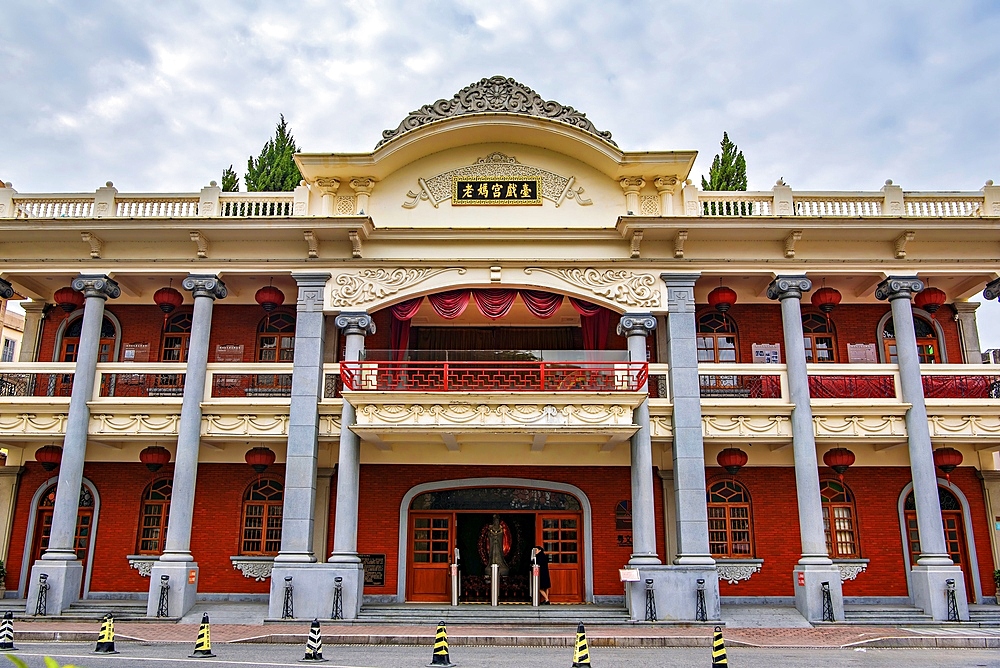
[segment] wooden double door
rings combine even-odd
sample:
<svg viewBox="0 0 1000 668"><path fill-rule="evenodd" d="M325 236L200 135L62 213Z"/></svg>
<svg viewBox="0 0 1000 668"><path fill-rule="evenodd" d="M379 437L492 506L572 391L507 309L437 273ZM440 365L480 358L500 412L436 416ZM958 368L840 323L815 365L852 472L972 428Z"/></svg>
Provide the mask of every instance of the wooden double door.
<svg viewBox="0 0 1000 668"><path fill-rule="evenodd" d="M492 511L451 511L423 512L411 511L409 518L407 600L415 602L449 602L451 598L451 579L450 566L453 561L456 547L460 547L460 572L463 584L461 602L488 600L488 594L481 587L488 569L481 547L481 537L492 516ZM497 511L505 528L504 545L511 572L503 582L506 602L530 602L530 591L526 584L530 575L530 549L536 545L542 545L549 558L549 569L551 582L550 599L553 603L578 603L583 601L583 537L582 516L581 512L561 512Z"/></svg>

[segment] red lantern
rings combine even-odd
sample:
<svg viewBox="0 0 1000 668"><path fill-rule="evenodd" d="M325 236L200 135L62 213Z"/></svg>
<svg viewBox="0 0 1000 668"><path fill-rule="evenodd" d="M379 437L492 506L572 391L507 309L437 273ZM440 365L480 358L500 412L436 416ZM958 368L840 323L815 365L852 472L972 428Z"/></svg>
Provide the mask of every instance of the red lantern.
<svg viewBox="0 0 1000 668"><path fill-rule="evenodd" d="M708 303L719 311L724 313L729 310L732 305L736 303L737 299L737 293L733 290L725 286L720 285L708 294Z"/></svg>
<svg viewBox="0 0 1000 668"><path fill-rule="evenodd" d="M936 467L941 469L945 474L946 478L950 483L950 473L961 464L963 460L963 456L961 452L953 448L946 447L934 450L933 457Z"/></svg>
<svg viewBox="0 0 1000 668"><path fill-rule="evenodd" d="M177 290L170 287L163 287L156 291L153 296L154 301L164 313L169 314L183 303L183 295Z"/></svg>
<svg viewBox="0 0 1000 668"><path fill-rule="evenodd" d="M52 471L60 464L62 455L62 447L54 445L48 445L38 449L35 453L35 460L41 464L44 470L48 471Z"/></svg>
<svg viewBox="0 0 1000 668"><path fill-rule="evenodd" d="M932 314L936 313L947 300L947 296L945 292L937 288L931 287L927 287L914 297L914 305Z"/></svg>
<svg viewBox="0 0 1000 668"><path fill-rule="evenodd" d="M258 290L255 295L255 299L263 308L266 312L270 313L283 304L285 298L283 292L273 286L269 285Z"/></svg>
<svg viewBox="0 0 1000 668"><path fill-rule="evenodd" d="M824 463L838 474L840 481L843 482L844 478L844 474L849 467L855 463L856 458L854 453L848 449L840 447L829 450L823 456Z"/></svg>
<svg viewBox="0 0 1000 668"><path fill-rule="evenodd" d="M56 291L53 296L54 301L65 311L69 313L84 305L85 298L83 294L67 286Z"/></svg>
<svg viewBox="0 0 1000 668"><path fill-rule="evenodd" d="M748 454L737 448L730 447L723 450L717 455L717 463L729 473L735 476L741 468L747 464L748 460Z"/></svg>
<svg viewBox="0 0 1000 668"><path fill-rule="evenodd" d="M139 455L140 460L152 473L158 470L164 465L169 463L171 456L169 451L165 447L154 445L146 448L141 451Z"/></svg>
<svg viewBox="0 0 1000 668"><path fill-rule="evenodd" d="M246 462L259 474L264 472L267 468L275 462L276 457L275 452L266 447L258 446L247 451L245 458Z"/></svg>
<svg viewBox="0 0 1000 668"><path fill-rule="evenodd" d="M825 313L829 313L842 301L842 294L836 289L824 286L812 294L811 299L812 305Z"/></svg>

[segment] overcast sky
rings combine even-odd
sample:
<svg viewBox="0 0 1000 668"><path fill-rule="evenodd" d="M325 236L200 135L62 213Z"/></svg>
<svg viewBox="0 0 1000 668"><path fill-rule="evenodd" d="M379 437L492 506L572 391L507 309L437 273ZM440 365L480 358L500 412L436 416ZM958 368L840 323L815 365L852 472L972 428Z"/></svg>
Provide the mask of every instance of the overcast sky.
<svg viewBox="0 0 1000 668"><path fill-rule="evenodd" d="M233 164L240 175L283 113L305 151L370 151L386 128L394 128L407 113L493 73L514 77L546 97L580 109L625 150L695 149L700 152L693 177L706 173L724 129L747 156L750 189L769 189L779 176L796 189L877 190L887 178L911 190L979 190L988 178L1000 182L1000 2L841 1L837 2L588 2L555 0L486 2L322 2L270 3L5 0L0 18L0 177L22 192L92 191L110 179L122 191L195 191ZM992 303L979 327L985 347L1000 347L1000 305Z"/></svg>

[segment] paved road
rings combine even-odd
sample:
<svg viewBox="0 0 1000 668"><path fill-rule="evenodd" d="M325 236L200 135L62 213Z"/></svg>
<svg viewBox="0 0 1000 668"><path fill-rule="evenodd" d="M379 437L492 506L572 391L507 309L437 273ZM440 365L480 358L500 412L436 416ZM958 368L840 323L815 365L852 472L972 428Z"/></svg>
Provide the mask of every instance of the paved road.
<svg viewBox="0 0 1000 668"><path fill-rule="evenodd" d="M300 666L305 648L288 645L214 644L215 659L187 660L192 648L190 644L147 644L118 642L119 656L92 655L93 644L62 643L52 644L19 643L20 651L16 653L33 668L44 668L43 655L53 656L64 664L69 663L86 668L183 668L216 664L227 666ZM996 650L931 649L853 650L769 649L729 648L729 665L735 668L800 668L804 666L856 666L866 668L932 667L937 668L1000 668L1000 653ZM572 663L572 652L564 648L463 647L452 647L451 660L461 668L529 667L534 668L566 668ZM594 668L688 668L711 665L711 655L705 648L623 649L597 648L591 653ZM421 668L431 661L430 647L360 646L326 646L323 653L330 661L321 665L330 668Z"/></svg>

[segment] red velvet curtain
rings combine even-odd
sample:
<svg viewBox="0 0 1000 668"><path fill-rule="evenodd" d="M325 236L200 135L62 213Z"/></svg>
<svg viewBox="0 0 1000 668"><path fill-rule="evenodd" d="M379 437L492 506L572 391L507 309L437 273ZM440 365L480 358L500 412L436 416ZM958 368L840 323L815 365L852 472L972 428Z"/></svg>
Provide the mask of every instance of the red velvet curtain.
<svg viewBox="0 0 1000 668"><path fill-rule="evenodd" d="M410 336L411 320L418 311L424 297L418 297L394 305L390 307L391 318L390 323L390 344L392 351L393 360L399 361L404 358L408 347Z"/></svg>
<svg viewBox="0 0 1000 668"><path fill-rule="evenodd" d="M497 289L476 289L472 291L472 296L480 312L485 316L493 320L499 319L505 316L511 308L517 295L517 291L509 289Z"/></svg>
<svg viewBox="0 0 1000 668"><path fill-rule="evenodd" d="M522 299L531 314L541 319L546 319L552 317L560 307L563 301L562 295L542 291L522 290L520 293Z"/></svg>
<svg viewBox="0 0 1000 668"><path fill-rule="evenodd" d="M468 305L470 298L470 290L464 289L445 292L429 295L428 299L435 311L440 317L450 320L459 317L465 310Z"/></svg>
<svg viewBox="0 0 1000 668"><path fill-rule="evenodd" d="M584 350L606 350L611 317L611 311L601 306L570 297L570 301L573 306L581 315L581 322Z"/></svg>

